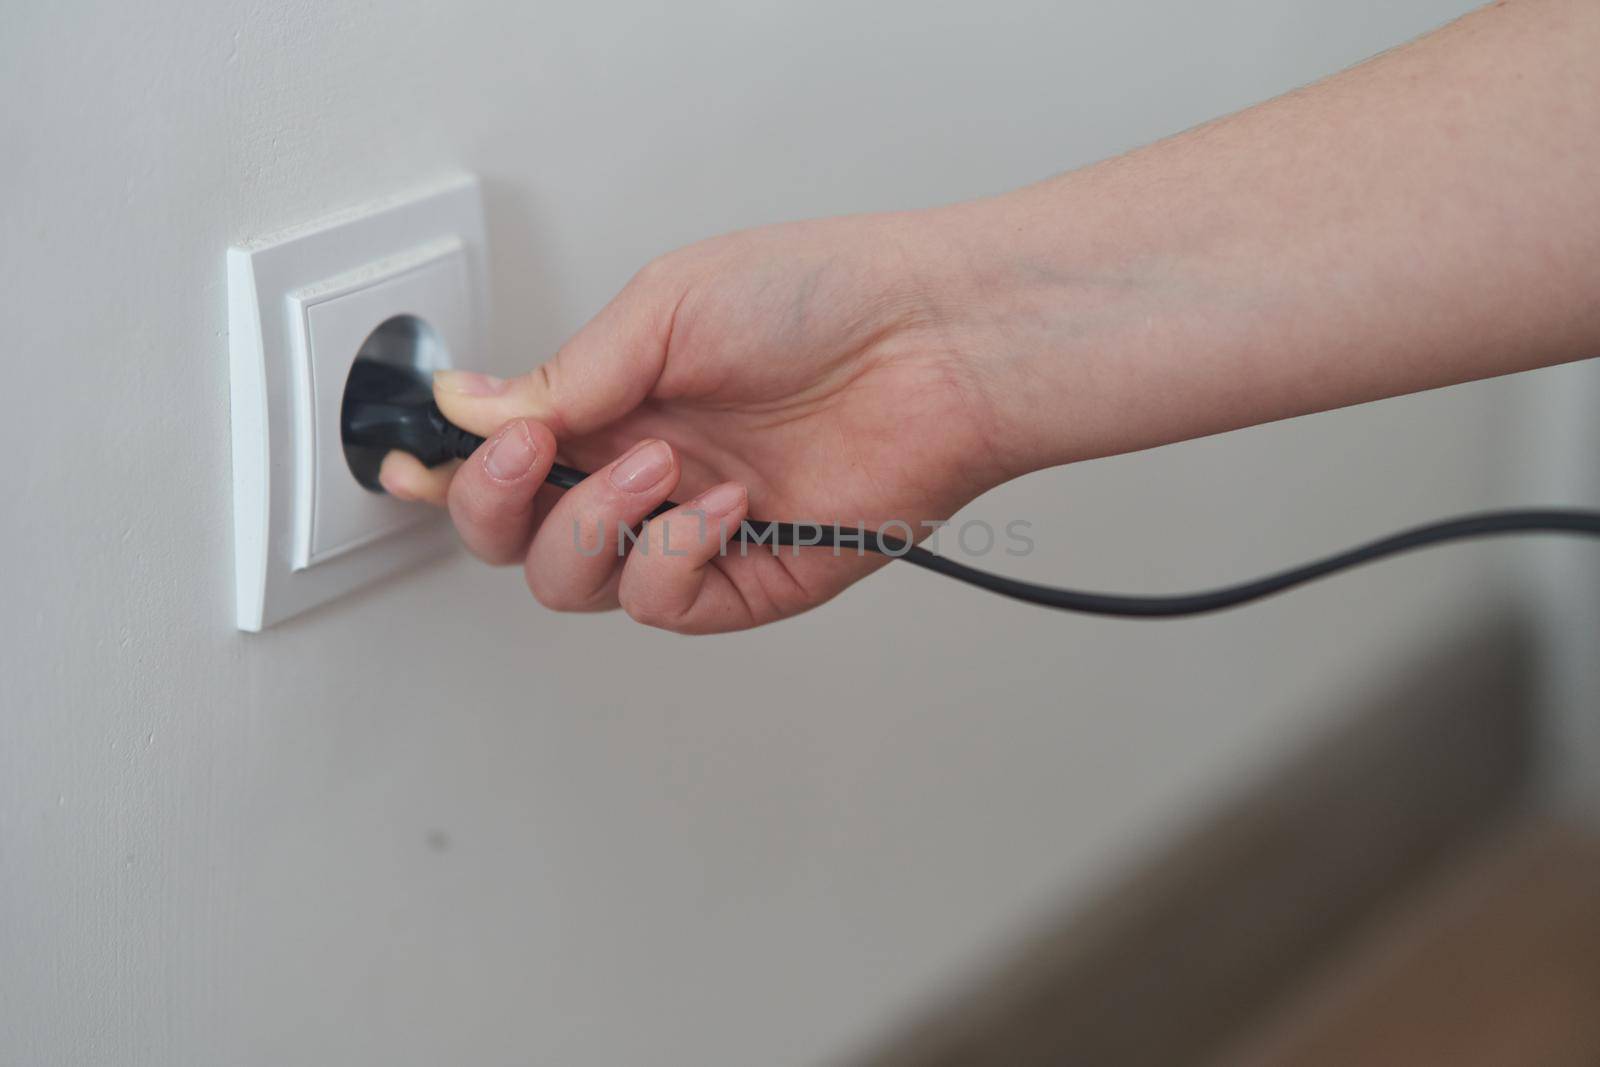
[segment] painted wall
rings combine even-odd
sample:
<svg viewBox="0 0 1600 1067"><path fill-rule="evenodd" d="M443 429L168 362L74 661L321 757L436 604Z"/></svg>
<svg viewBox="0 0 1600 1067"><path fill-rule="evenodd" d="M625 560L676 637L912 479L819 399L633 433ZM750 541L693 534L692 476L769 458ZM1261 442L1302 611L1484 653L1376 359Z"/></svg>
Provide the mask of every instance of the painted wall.
<svg viewBox="0 0 1600 1067"><path fill-rule="evenodd" d="M1543 785L1549 802L1564 813L1600 825L1600 556L1591 544L1567 540L1549 540L1519 556L1520 584L1531 606L1543 659L1541 706ZM1506 453L1514 457L1516 484L1532 498L1600 505L1600 478L1593 458L1600 454L1600 423L1595 414L1600 401L1600 360L1590 360L1521 377L1513 386L1523 431L1508 442Z"/></svg>
<svg viewBox="0 0 1600 1067"><path fill-rule="evenodd" d="M9 9L0 39L0 312L8 345L0 716L0 1062L26 1064L819 1064L858 1052L1049 909L1105 886L1136 856L1317 730L1349 694L1446 627L1528 584L1500 547L1463 547L1346 578L1240 614L1168 626L1046 616L894 568L805 619L763 632L697 641L538 610L511 573L452 559L254 638L233 631L223 249L237 241L462 168L485 176L492 233L496 347L508 367L545 355L653 254L708 233L780 218L941 202L1000 190L1165 134L1338 68L1455 15L1462 0L972 3L286 3L137 4L81 1ZM1236 578L1436 513L1521 500L1505 452L1530 431L1501 383L1461 388L1031 477L977 503L972 514L1029 514L1042 534L1029 573L1088 586L1159 590Z"/></svg>

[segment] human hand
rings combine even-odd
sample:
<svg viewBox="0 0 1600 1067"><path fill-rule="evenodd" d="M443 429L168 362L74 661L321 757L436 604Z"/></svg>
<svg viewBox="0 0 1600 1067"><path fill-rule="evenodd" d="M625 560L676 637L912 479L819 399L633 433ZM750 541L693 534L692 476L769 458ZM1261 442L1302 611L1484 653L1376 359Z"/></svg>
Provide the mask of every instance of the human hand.
<svg viewBox="0 0 1600 1067"><path fill-rule="evenodd" d="M722 548L744 516L879 528L896 519L920 536L982 491L1017 473L993 443L1004 438L995 389L955 268L956 214L947 212L824 220L762 228L702 242L654 261L545 365L507 382L470 372L442 372L434 383L437 402L450 420L490 440L458 468L429 470L403 452L386 458L381 482L395 496L447 504L464 542L477 556L496 565L522 561L530 590L547 607L577 612L622 607L640 622L685 633L735 630L783 618L820 604L883 563L883 557L823 549ZM595 473L565 493L541 483L558 454L562 461ZM619 528L635 527L670 495L684 505L647 523L638 543L619 554Z"/></svg>

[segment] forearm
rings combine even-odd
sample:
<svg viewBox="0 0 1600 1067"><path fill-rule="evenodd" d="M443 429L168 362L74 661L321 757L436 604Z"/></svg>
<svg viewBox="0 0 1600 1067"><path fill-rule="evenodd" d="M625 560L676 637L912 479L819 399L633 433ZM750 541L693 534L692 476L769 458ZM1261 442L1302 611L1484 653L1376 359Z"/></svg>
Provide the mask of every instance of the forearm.
<svg viewBox="0 0 1600 1067"><path fill-rule="evenodd" d="M949 209L952 258L964 266L974 331L989 349L991 389L1003 393L1021 470L1140 448L1323 409L1600 354L1600 63L1600 5L1589 0L1511 0L1322 83L1117 159L991 201Z"/></svg>

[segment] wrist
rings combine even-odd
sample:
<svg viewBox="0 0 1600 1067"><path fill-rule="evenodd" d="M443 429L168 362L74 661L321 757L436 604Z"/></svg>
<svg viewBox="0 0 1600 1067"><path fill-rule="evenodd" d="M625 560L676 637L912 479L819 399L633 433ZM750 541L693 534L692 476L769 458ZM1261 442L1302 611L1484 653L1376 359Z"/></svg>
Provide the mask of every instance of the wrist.
<svg viewBox="0 0 1600 1067"><path fill-rule="evenodd" d="M1133 220L1120 196L1099 182L1072 175L988 200L937 209L929 227L938 243L940 322L948 344L969 365L975 390L983 399L995 461L1008 478L1051 466L1157 445L1204 432L1204 420L1175 394L1195 371L1181 361L1202 351L1223 325L1218 316L1202 312L1209 302L1180 248L1145 209Z"/></svg>
<svg viewBox="0 0 1600 1067"><path fill-rule="evenodd" d="M947 259L963 266L949 288L960 314L962 341L995 399L996 425L1007 468L1015 475L1047 467L1148 448L1362 399L1360 380L1343 394L1327 387L1327 365L1341 356L1345 316L1333 314L1326 290L1300 265L1271 204L1239 192L1239 177L1187 152L1182 138L987 200L953 206L939 226L954 249Z"/></svg>

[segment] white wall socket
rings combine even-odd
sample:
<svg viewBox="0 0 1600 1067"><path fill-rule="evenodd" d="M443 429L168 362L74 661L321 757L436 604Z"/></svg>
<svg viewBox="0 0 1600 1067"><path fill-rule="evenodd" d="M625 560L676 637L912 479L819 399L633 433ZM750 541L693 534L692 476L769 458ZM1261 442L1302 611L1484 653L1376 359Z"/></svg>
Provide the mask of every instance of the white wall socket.
<svg viewBox="0 0 1600 1067"><path fill-rule="evenodd" d="M480 188L467 176L229 249L228 258L237 626L254 632L450 549L454 536L437 510L393 499L361 486L348 465L339 429L344 384L357 354L370 339L426 370L453 365L484 366L487 329L487 256Z"/></svg>

